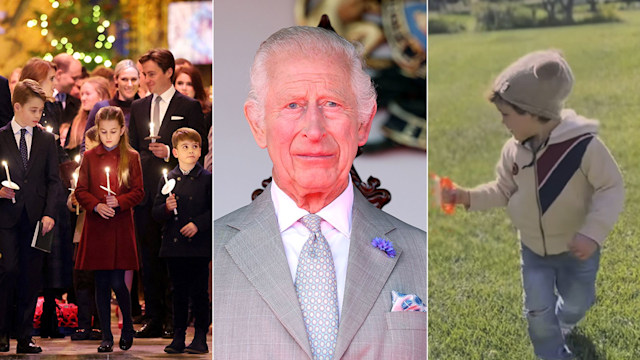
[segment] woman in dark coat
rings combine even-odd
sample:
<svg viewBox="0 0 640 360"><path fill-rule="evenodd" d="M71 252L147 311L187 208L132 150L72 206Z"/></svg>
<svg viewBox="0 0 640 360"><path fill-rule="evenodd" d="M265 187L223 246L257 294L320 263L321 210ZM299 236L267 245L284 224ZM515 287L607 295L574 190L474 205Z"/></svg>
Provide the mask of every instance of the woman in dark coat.
<svg viewBox="0 0 640 360"><path fill-rule="evenodd" d="M119 345L124 351L131 347L134 333L131 312L130 295L124 280L125 270L138 270L138 260L133 219L133 209L144 197L141 165L138 153L130 147L122 111L116 107L108 106L99 111L96 118L101 145L85 153L79 173L78 185L75 192L78 203L87 210L77 257L76 268L82 270L95 270L96 301L102 330L102 342L97 352L112 352L113 338L110 327L110 295L113 288L123 316L123 327ZM108 196L106 188L112 191Z"/></svg>

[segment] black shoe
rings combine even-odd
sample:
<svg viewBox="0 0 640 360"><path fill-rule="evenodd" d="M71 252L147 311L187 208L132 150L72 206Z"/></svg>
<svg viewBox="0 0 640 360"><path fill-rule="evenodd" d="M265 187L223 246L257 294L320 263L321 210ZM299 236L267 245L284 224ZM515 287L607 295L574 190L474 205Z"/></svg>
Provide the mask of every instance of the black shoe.
<svg viewBox="0 0 640 360"><path fill-rule="evenodd" d="M156 325L152 322L148 322L150 323L145 324L140 330L136 332L134 336L137 338L158 338L162 337L163 333L162 326L160 325Z"/></svg>
<svg viewBox="0 0 640 360"><path fill-rule="evenodd" d="M42 349L38 346L35 343L32 339L28 339L26 340L18 340L17 348L16 353L20 353L33 354L42 352Z"/></svg>
<svg viewBox="0 0 640 360"><path fill-rule="evenodd" d="M4 335L0 335L0 352L7 352L10 350L10 346L9 337L10 336L2 334Z"/></svg>
<svg viewBox="0 0 640 360"><path fill-rule="evenodd" d="M203 354L208 353L208 346L206 342L206 337L204 340L200 339L194 338L191 344L184 349L185 352L192 354Z"/></svg>
<svg viewBox="0 0 640 360"><path fill-rule="evenodd" d="M185 345L184 341L180 343L175 340L170 343L169 345L164 348L165 353L173 354L184 353L185 349Z"/></svg>
<svg viewBox="0 0 640 360"><path fill-rule="evenodd" d="M185 341L186 329L182 328L174 328L174 336L172 342L167 346L163 349L166 353L173 354L183 353L185 349Z"/></svg>
<svg viewBox="0 0 640 360"><path fill-rule="evenodd" d="M120 339L119 344L120 349L125 350L126 350L130 349L133 343L134 333L133 331L127 333L123 332Z"/></svg>
<svg viewBox="0 0 640 360"><path fill-rule="evenodd" d="M184 352L191 354L204 354L208 353L208 347L206 343L200 343L196 344L193 342L183 350L186 351Z"/></svg>
<svg viewBox="0 0 640 360"><path fill-rule="evenodd" d="M77 341L90 340L91 338L91 330L82 329L78 329L75 333L71 334L70 338L71 338L72 341Z"/></svg>
<svg viewBox="0 0 640 360"><path fill-rule="evenodd" d="M103 340L97 350L99 353L112 352L113 350L113 341L107 341Z"/></svg>

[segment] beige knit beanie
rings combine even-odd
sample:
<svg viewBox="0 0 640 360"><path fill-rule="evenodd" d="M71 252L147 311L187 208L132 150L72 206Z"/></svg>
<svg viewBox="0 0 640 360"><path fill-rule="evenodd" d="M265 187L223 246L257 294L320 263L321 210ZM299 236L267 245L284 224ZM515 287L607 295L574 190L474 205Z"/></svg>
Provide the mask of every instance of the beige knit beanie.
<svg viewBox="0 0 640 360"><path fill-rule="evenodd" d="M559 52L554 50L545 50L530 53L520 58L504 70L496 79L492 90L506 101L532 114L552 119L560 119L560 113L566 99L572 90L573 82L573 74L568 64Z"/></svg>

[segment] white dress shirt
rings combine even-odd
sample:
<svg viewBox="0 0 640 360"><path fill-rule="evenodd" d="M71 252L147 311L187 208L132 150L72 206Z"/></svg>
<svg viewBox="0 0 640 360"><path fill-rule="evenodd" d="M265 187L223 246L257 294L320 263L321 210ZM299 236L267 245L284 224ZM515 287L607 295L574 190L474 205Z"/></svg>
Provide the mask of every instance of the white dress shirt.
<svg viewBox="0 0 640 360"><path fill-rule="evenodd" d="M150 115L153 116L155 108L155 100L158 96L162 99L159 103L160 108L159 117L159 122L158 127L155 131L157 135L161 126L162 122L168 108L170 102L176 91L175 87L172 85L163 93L159 95L154 93L153 96L151 106L151 110Z"/></svg>
<svg viewBox="0 0 640 360"><path fill-rule="evenodd" d="M23 127L17 123L14 117L11 121L11 126L16 142L19 151L20 147L21 130ZM27 129L25 134L25 138L27 146L28 159L30 158L30 154L33 134L33 126L28 126L23 128Z"/></svg>
<svg viewBox="0 0 640 360"><path fill-rule="evenodd" d="M346 189L332 202L315 214L322 218L321 231L328 243L333 257L336 274L339 314L340 317L344 294L349 252L353 202L353 186L349 177L349 183ZM310 212L298 207L295 202L272 181L271 188L271 194L287 259L294 284L300 253L310 235L310 231L298 220Z"/></svg>
<svg viewBox="0 0 640 360"><path fill-rule="evenodd" d="M152 99L150 116L153 116L156 104L155 99L160 96L161 100L159 103L160 110L159 115L159 122L154 135L158 135L162 123L170 102L176 91L175 86L171 85L168 90L161 94L154 94ZM164 159L165 163L169 161L171 157L171 148L167 145L165 145L168 151L168 155Z"/></svg>

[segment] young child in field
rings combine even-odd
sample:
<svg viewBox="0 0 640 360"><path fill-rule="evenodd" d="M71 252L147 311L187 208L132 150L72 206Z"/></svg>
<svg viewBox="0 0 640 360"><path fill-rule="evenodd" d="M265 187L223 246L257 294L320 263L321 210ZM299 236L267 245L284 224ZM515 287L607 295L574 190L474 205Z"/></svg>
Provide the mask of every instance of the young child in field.
<svg viewBox="0 0 640 360"><path fill-rule="evenodd" d="M183 127L176 130L172 136L172 153L178 160L178 165L168 173L167 179L175 179L176 185L171 194L163 195L161 190L165 183L164 178L160 180L157 194L154 201L153 215L156 220L163 224L160 256L166 259L173 288L173 318L174 334L173 341L163 350L168 353L208 353L206 338L210 322L208 289L212 239L211 227L212 223L212 175L197 162L201 155L201 138L198 132L190 128ZM190 298L192 303L192 309L195 319L195 335L190 345L185 348L185 336ZM177 208L177 216L173 211Z"/></svg>
<svg viewBox="0 0 640 360"><path fill-rule="evenodd" d="M30 246L38 220L40 221L43 235L53 230L57 217L58 199L61 188L61 181L59 175L56 140L53 135L37 126L42 116L46 97L45 92L37 81L26 79L16 84L13 94L12 103L15 115L13 119L0 129L0 153L7 167L0 172L0 181L10 181L20 187L18 191L6 182L0 188L0 352L8 352L10 348L9 339L12 332L12 319L14 333L17 340L16 353L38 353L43 350L32 341L33 321L38 293L42 286L42 269L44 252L36 248Z"/></svg>
<svg viewBox="0 0 640 360"><path fill-rule="evenodd" d="M138 269L138 260L133 219L133 207L141 201L144 195L141 165L138 153L129 146L123 114L121 108L109 106L100 109L95 118L101 144L93 149L85 152L80 168L78 184L75 193L77 201L87 211L76 261L76 270L94 270L96 293L96 301L102 332L102 341L97 352L112 352L113 338L110 326L110 310L111 288L115 292L118 303L123 315L123 325L119 345L121 349L128 350L132 344L134 333L131 311L130 295L125 282L125 271Z"/></svg>
<svg viewBox="0 0 640 360"><path fill-rule="evenodd" d="M497 166L497 180L471 189L459 188L443 192L443 201L463 204L470 210L484 210L492 207L505 206L521 240L521 266L524 295L524 305L529 334L536 355L543 359L569 359L573 357L565 342L565 338L595 301L595 282L599 264L601 246L614 225L623 208L624 188L620 171L608 150L597 136L598 123L578 115L572 110L562 108L573 86L573 75L565 59L557 51L537 51L524 56L512 64L497 77L490 100L502 115L502 122L513 135L504 145Z"/></svg>

